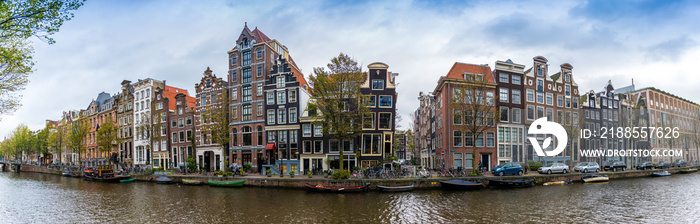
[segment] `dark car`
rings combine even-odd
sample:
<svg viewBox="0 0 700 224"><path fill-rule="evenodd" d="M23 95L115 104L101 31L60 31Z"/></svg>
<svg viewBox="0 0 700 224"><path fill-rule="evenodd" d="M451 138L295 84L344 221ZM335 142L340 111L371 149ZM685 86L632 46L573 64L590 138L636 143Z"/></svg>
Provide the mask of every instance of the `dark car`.
<svg viewBox="0 0 700 224"><path fill-rule="evenodd" d="M610 170L614 172L618 170L620 170L624 171L626 167L626 165L625 163L621 161L616 161L618 162L608 163L602 168L606 171Z"/></svg>
<svg viewBox="0 0 700 224"><path fill-rule="evenodd" d="M671 164L669 162L665 161L661 161L654 165L655 170L656 169L665 169L670 168Z"/></svg>
<svg viewBox="0 0 700 224"><path fill-rule="evenodd" d="M671 165L674 167L683 167L687 166L687 162L685 160L681 159L677 160Z"/></svg>
<svg viewBox="0 0 700 224"><path fill-rule="evenodd" d="M654 168L654 164L651 162L645 162L638 164L636 167L637 170L650 170Z"/></svg>

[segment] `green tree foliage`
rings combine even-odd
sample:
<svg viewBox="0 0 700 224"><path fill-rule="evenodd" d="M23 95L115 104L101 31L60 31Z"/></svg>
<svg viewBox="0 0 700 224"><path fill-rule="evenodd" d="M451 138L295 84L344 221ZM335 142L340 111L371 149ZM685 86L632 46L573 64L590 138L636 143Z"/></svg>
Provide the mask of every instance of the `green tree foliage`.
<svg viewBox="0 0 700 224"><path fill-rule="evenodd" d="M7 154L11 155L16 159L22 159L22 153L28 154L34 152L35 146L35 142L36 142L34 134L26 125L20 123L11 134L10 138L10 142L9 149Z"/></svg>
<svg viewBox="0 0 700 224"><path fill-rule="evenodd" d="M206 118L201 127L202 131L211 135L211 140L213 144L221 144L223 148L223 161L227 160L230 137L229 116L229 94L227 90L222 90L222 92L218 92L212 102L202 110L201 114ZM225 164L226 167L229 164Z"/></svg>
<svg viewBox="0 0 700 224"><path fill-rule="evenodd" d="M72 10L76 10L83 5L83 0L0 0L0 114L12 112L21 106L20 101L21 96L16 93L24 89L29 80L28 76L32 71L34 63L32 59L33 49L29 38L34 36L51 45L55 42L50 36L58 31L63 23L73 18Z"/></svg>
<svg viewBox="0 0 700 224"><path fill-rule="evenodd" d="M63 152L63 147L65 147L66 143L66 135L65 137L66 131L65 132L66 127L66 123L65 121L61 121L57 127L55 131L53 131L49 132L48 142L49 146L59 159L59 164L62 163L62 159L61 155Z"/></svg>
<svg viewBox="0 0 700 224"><path fill-rule="evenodd" d="M313 86L310 90L316 101L310 103L309 109L310 115L320 117L314 124L323 126L323 135L328 136L332 139L345 140L352 140L362 135L362 123L363 115L370 111L363 101L365 97L360 93L360 88L365 76L357 62L345 54L341 53L332 59L327 65L328 70L322 67L314 68L314 74L310 75L310 80ZM340 169L343 169L344 150L340 150ZM312 112L315 108L317 113Z"/></svg>
<svg viewBox="0 0 700 224"><path fill-rule="evenodd" d="M48 140L51 127L47 124L44 129L39 130L36 132L35 139L34 150L37 152L41 153L42 156L45 156L49 154L49 144Z"/></svg>
<svg viewBox="0 0 700 224"><path fill-rule="evenodd" d="M87 119L89 118L81 116L75 120L70 123L67 135L68 137L68 144L69 148L71 148L73 153L78 153L78 158L79 166L82 166L82 153L86 151L85 142L90 129Z"/></svg>
<svg viewBox="0 0 700 224"><path fill-rule="evenodd" d="M117 139L118 127L115 123L114 119L111 115L106 117L103 123L102 123L97 131L97 144L99 148L99 151L104 152L112 152L117 145ZM111 159L108 161L111 166ZM108 155L111 157L111 154Z"/></svg>

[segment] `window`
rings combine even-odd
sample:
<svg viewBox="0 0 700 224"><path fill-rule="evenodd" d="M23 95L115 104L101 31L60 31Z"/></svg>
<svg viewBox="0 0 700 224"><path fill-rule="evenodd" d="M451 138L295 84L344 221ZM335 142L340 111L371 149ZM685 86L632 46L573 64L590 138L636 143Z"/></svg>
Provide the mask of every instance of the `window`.
<svg viewBox="0 0 700 224"><path fill-rule="evenodd" d="M267 142L269 143L276 142L276 133L273 131L268 131L267 134Z"/></svg>
<svg viewBox="0 0 700 224"><path fill-rule="evenodd" d="M508 83L509 81L509 75L505 73L499 73L499 82L502 83Z"/></svg>
<svg viewBox="0 0 700 224"><path fill-rule="evenodd" d="M495 145L495 136L494 132L488 132L487 131L486 136L487 147L494 147Z"/></svg>
<svg viewBox="0 0 700 224"><path fill-rule="evenodd" d="M546 96L546 104L549 105L553 105L553 94L551 93L547 93Z"/></svg>
<svg viewBox="0 0 700 224"><path fill-rule="evenodd" d="M275 94L271 92L267 94L267 103L268 105L272 105L275 104L274 95Z"/></svg>
<svg viewBox="0 0 700 224"><path fill-rule="evenodd" d="M512 122L515 123L521 123L521 109L517 108L512 108Z"/></svg>
<svg viewBox="0 0 700 224"><path fill-rule="evenodd" d="M520 104L521 102L521 92L522 91L513 89L512 91L511 89L511 103L516 104Z"/></svg>
<svg viewBox="0 0 700 224"><path fill-rule="evenodd" d="M296 90L290 90L289 93L289 97L288 101L291 102L295 102L297 101L296 97L297 98Z"/></svg>
<svg viewBox="0 0 700 224"><path fill-rule="evenodd" d="M282 75L277 77L277 88L284 88L285 86L285 75Z"/></svg>
<svg viewBox="0 0 700 224"><path fill-rule="evenodd" d="M534 114L534 106L528 106L527 109L527 119L530 120L534 120L535 115Z"/></svg>
<svg viewBox="0 0 700 224"><path fill-rule="evenodd" d="M185 140L185 133L184 131L180 131L179 134L179 142L184 142Z"/></svg>
<svg viewBox="0 0 700 224"><path fill-rule="evenodd" d="M303 141L302 146L304 154L305 153L310 153L312 152L311 141Z"/></svg>
<svg viewBox="0 0 700 224"><path fill-rule="evenodd" d="M286 109L279 109L278 112L278 124L286 123Z"/></svg>
<svg viewBox="0 0 700 224"><path fill-rule="evenodd" d="M322 153L323 151L323 146L322 141L314 141L314 152L317 153Z"/></svg>
<svg viewBox="0 0 700 224"><path fill-rule="evenodd" d="M297 121L297 116L298 118L297 112L297 108L290 108L289 111L289 123L296 123Z"/></svg>
<svg viewBox="0 0 700 224"><path fill-rule="evenodd" d="M521 76L517 75L513 75L511 76L512 82L512 84L520 85L521 83Z"/></svg>
<svg viewBox="0 0 700 224"><path fill-rule="evenodd" d="M257 103L257 116L262 116L263 114L263 104L261 103Z"/></svg>
<svg viewBox="0 0 700 224"><path fill-rule="evenodd" d="M243 53L243 66L246 66L251 64L251 52L249 51Z"/></svg>
<svg viewBox="0 0 700 224"><path fill-rule="evenodd" d="M542 107L537 107L537 119L544 117L544 108Z"/></svg>
<svg viewBox="0 0 700 224"><path fill-rule="evenodd" d="M537 103L543 104L544 102L544 93L540 92L538 92L537 95Z"/></svg>
<svg viewBox="0 0 700 224"><path fill-rule="evenodd" d="M507 107L500 107L500 121L504 122L508 122L509 120L509 108Z"/></svg>
<svg viewBox="0 0 700 224"><path fill-rule="evenodd" d="M322 133L322 125L314 125L314 136L320 136L324 135Z"/></svg>
<svg viewBox="0 0 700 224"><path fill-rule="evenodd" d="M453 112L453 124L457 125L461 125L462 123L462 113L461 113L456 109L454 109Z"/></svg>
<svg viewBox="0 0 700 224"><path fill-rule="evenodd" d="M257 129L256 136L257 134L258 141L258 145L263 145L263 136L264 132L262 126L258 126Z"/></svg>
<svg viewBox="0 0 700 224"><path fill-rule="evenodd" d="M248 102L252 100L252 86L244 86L242 89L243 98L242 99L243 102Z"/></svg>
<svg viewBox="0 0 700 224"><path fill-rule="evenodd" d="M529 102L535 102L534 95L534 90L528 89L527 91L526 89L527 99L525 99Z"/></svg>
<svg viewBox="0 0 700 224"><path fill-rule="evenodd" d="M373 79L375 80L372 80L372 89L375 90L383 90L384 88L384 80L377 79Z"/></svg>
<svg viewBox="0 0 700 224"><path fill-rule="evenodd" d="M457 147L461 147L462 145L462 132L460 131L454 131L453 136L453 146Z"/></svg>
<svg viewBox="0 0 700 224"><path fill-rule="evenodd" d="M256 95L258 96L262 96L263 92L263 85L261 84L257 84L256 89Z"/></svg>
<svg viewBox="0 0 700 224"><path fill-rule="evenodd" d="M252 120L252 105L244 105L242 108L242 121L248 121Z"/></svg>
<svg viewBox="0 0 700 224"><path fill-rule="evenodd" d="M242 145L244 146L248 146L252 145L252 130L250 127L246 126L245 126L241 129L242 131Z"/></svg>
<svg viewBox="0 0 700 224"><path fill-rule="evenodd" d="M499 91L499 98L500 102L508 102L509 98L508 89L506 88L500 88Z"/></svg>
<svg viewBox="0 0 700 224"><path fill-rule="evenodd" d="M379 113L379 129L391 129L391 124L392 114L390 113Z"/></svg>
<svg viewBox="0 0 700 224"><path fill-rule="evenodd" d="M570 75L566 74L568 75L565 75L565 82L570 82Z"/></svg>
<svg viewBox="0 0 700 224"><path fill-rule="evenodd" d="M206 81L206 88L211 88L211 81L212 80L208 79ZM160 96L159 97L160 99Z"/></svg>
<svg viewBox="0 0 700 224"><path fill-rule="evenodd" d="M278 104L286 104L286 94L283 89L282 91L277 92L277 97L278 95L277 100Z"/></svg>
<svg viewBox="0 0 700 224"><path fill-rule="evenodd" d="M484 140L483 136L484 137L482 133L481 133L477 135L475 141L476 147L484 147Z"/></svg>
<svg viewBox="0 0 700 224"><path fill-rule="evenodd" d="M553 109L549 108L548 109L547 107L546 112L547 121L553 121Z"/></svg>
<svg viewBox="0 0 700 224"><path fill-rule="evenodd" d="M538 76L542 76L540 77L544 76L543 69L542 68L538 68L537 72Z"/></svg>
<svg viewBox="0 0 700 224"><path fill-rule="evenodd" d="M565 85L565 92L566 96L570 96L571 94L570 90L570 88L571 90L570 85Z"/></svg>
<svg viewBox="0 0 700 224"><path fill-rule="evenodd" d="M268 110L267 113L267 124L275 124L275 111L273 110Z"/></svg>
<svg viewBox="0 0 700 224"><path fill-rule="evenodd" d="M392 96L380 96L379 99L379 107L391 107L392 105Z"/></svg>
<svg viewBox="0 0 700 224"><path fill-rule="evenodd" d="M238 89L237 87L233 87L231 91L231 96L232 100L237 100L238 96Z"/></svg>
<svg viewBox="0 0 700 224"><path fill-rule="evenodd" d="M178 118L178 127L180 128L184 127L184 119L180 118L179 120Z"/></svg>
<svg viewBox="0 0 700 224"><path fill-rule="evenodd" d="M537 92L544 92L544 81L542 79L538 79L537 81L537 85L536 88Z"/></svg>
<svg viewBox="0 0 700 224"><path fill-rule="evenodd" d="M302 127L303 131L303 135L304 137L308 137L311 136L311 125L307 124L304 124Z"/></svg>
<svg viewBox="0 0 700 224"><path fill-rule="evenodd" d="M187 130L186 133L186 142L191 142L191 139L193 135L192 136L192 132L191 130Z"/></svg>
<svg viewBox="0 0 700 224"><path fill-rule="evenodd" d="M260 48L257 48L257 52L256 53L257 59L262 59L263 55L263 51L262 47L258 47Z"/></svg>
<svg viewBox="0 0 700 224"><path fill-rule="evenodd" d="M231 74L231 78L232 82L237 82L237 70L233 69L235 70L232 70Z"/></svg>
<svg viewBox="0 0 700 224"><path fill-rule="evenodd" d="M176 132L172 132L172 137L171 139L172 143L177 143L178 139L177 141L177 137L178 137Z"/></svg>
<svg viewBox="0 0 700 224"><path fill-rule="evenodd" d="M237 114L238 116L237 110L237 106L234 105L231 111L232 115L233 120L234 119L237 119Z"/></svg>
<svg viewBox="0 0 700 224"><path fill-rule="evenodd" d="M375 113L368 113L363 116L363 129L374 129L375 115Z"/></svg>
<svg viewBox="0 0 700 224"><path fill-rule="evenodd" d="M231 60L231 65L236 65L237 63L237 57L235 53L233 55L232 53Z"/></svg>
<svg viewBox="0 0 700 224"><path fill-rule="evenodd" d="M571 106L571 100L570 98L566 98L565 101L565 106L566 108L570 108Z"/></svg>
<svg viewBox="0 0 700 224"><path fill-rule="evenodd" d="M474 145L473 134L472 136L471 132L467 132L466 134L465 132L465 139L464 143L465 147L473 147Z"/></svg>
<svg viewBox="0 0 700 224"><path fill-rule="evenodd" d="M247 84L245 83L250 83L252 80L251 68L247 68L243 70L243 72L242 83Z"/></svg>
<svg viewBox="0 0 700 224"><path fill-rule="evenodd" d="M290 143L292 143L293 144L298 142L298 130L290 130ZM296 148L296 146L294 145L292 145L292 148Z"/></svg>
<svg viewBox="0 0 700 224"><path fill-rule="evenodd" d="M563 96L557 96L557 106L559 107L563 107Z"/></svg>
<svg viewBox="0 0 700 224"><path fill-rule="evenodd" d="M173 119L171 122L171 127L177 127L177 121ZM137 118L138 120L138 115Z"/></svg>

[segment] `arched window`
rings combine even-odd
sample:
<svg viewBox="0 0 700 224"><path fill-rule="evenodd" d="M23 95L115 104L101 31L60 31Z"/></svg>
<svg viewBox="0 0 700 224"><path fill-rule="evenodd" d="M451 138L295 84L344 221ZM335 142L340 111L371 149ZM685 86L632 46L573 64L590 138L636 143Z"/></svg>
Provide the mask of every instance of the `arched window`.
<svg viewBox="0 0 700 224"><path fill-rule="evenodd" d="M251 146L252 144L252 132L251 134L252 129L248 126L244 126L242 129L242 145L245 146Z"/></svg>
<svg viewBox="0 0 700 224"><path fill-rule="evenodd" d="M237 133L237 129L235 128L233 128L232 131L233 134L231 140L232 138L232 145L234 146L238 146L237 137L238 136Z"/></svg>
<svg viewBox="0 0 700 224"><path fill-rule="evenodd" d="M257 138L258 142L257 145L263 145L263 130L262 126L257 126Z"/></svg>

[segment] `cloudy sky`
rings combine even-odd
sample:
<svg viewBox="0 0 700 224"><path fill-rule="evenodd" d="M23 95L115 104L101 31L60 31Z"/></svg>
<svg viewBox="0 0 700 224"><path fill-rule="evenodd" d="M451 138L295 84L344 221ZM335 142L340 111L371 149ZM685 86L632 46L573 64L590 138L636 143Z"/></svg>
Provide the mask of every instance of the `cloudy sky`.
<svg viewBox="0 0 700 224"><path fill-rule="evenodd" d="M208 65L219 77L225 77L227 69L227 51L232 49L246 21L251 29L257 27L268 36L286 45L306 76L316 67L325 66L331 58L342 52L349 54L364 66L377 61L387 63L390 71L398 72L398 111L403 117L403 128L407 127L409 116L418 106L416 99L420 91L429 92L433 90L439 77L445 75L454 62L494 65L495 60L511 60L532 67L532 58L539 55L546 57L555 71L561 63L572 63L574 78L582 90L601 90L610 79L615 87L628 86L633 78L637 88L653 86L699 103L700 95L696 94L700 80L695 66L700 58L700 12L700 4L693 1L402 1L395 2L353 1L342 3L319 1L207 1L203 3L196 1L89 1L75 13L75 18L64 25L54 37L56 44L50 45L34 40L36 70L30 77L31 82L23 93L23 107L11 115L1 115L0 135L5 136L21 122L33 129L42 128L46 119L59 119L62 111L85 108L100 92L117 93L123 79L134 81L149 77L165 81L170 85L187 89L194 95L194 86Z"/></svg>

